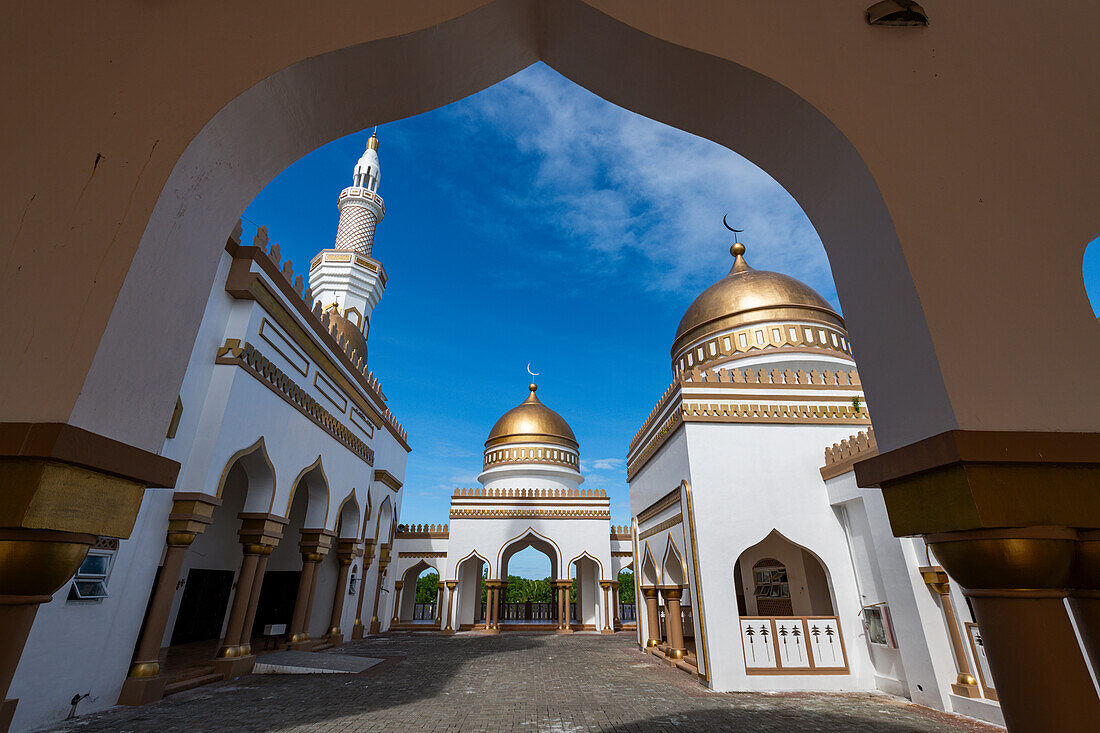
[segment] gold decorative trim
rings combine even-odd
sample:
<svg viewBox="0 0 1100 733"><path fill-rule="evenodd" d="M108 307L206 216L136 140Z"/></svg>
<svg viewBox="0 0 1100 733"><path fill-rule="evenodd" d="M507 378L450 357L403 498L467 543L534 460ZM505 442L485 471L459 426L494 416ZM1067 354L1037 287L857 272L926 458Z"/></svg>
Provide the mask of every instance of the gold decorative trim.
<svg viewBox="0 0 1100 733"><path fill-rule="evenodd" d="M509 518L585 519L610 519L610 510L587 510L581 509L559 510L521 510L499 509L473 509L451 508L450 519L475 519L490 518L494 519Z"/></svg>
<svg viewBox="0 0 1100 733"><path fill-rule="evenodd" d="M795 349L810 350L814 353L835 353L852 360L850 343L844 329L822 323L811 324L787 322L782 324L770 321L760 321L737 330L718 333L704 341L693 343L689 348L683 348L673 356L674 368L682 373L716 361L730 361L769 351Z"/></svg>
<svg viewBox="0 0 1100 733"><path fill-rule="evenodd" d="M373 438L376 426L363 412L353 405L350 410L349 415L349 419L355 426L360 428L369 437Z"/></svg>
<svg viewBox="0 0 1100 733"><path fill-rule="evenodd" d="M823 479L827 480L854 470L854 464L858 461L878 455L877 443L872 427L862 431L824 449L825 465L820 468L820 473Z"/></svg>
<svg viewBox="0 0 1100 733"><path fill-rule="evenodd" d="M628 461L627 470L627 477L628 483L637 473L659 450L664 444L684 423L682 410L677 409L665 422L650 441L632 461Z"/></svg>
<svg viewBox="0 0 1100 733"><path fill-rule="evenodd" d="M683 515L681 513L646 530L639 535L639 540L644 540L663 531L682 523Z"/></svg>
<svg viewBox="0 0 1100 733"><path fill-rule="evenodd" d="M548 448L544 446L531 446L519 448L491 448L486 450L483 465L483 470L502 465L515 464L546 464L559 465L579 472L578 458L576 454L561 448ZM556 454L550 456L544 454Z"/></svg>
<svg viewBox="0 0 1100 733"><path fill-rule="evenodd" d="M383 469L376 469L374 472L374 479L396 492L400 490L403 485L394 475Z"/></svg>
<svg viewBox="0 0 1100 733"><path fill-rule="evenodd" d="M637 517L638 522L642 523L647 521L666 509L672 506L679 505L681 498L681 493L679 486L657 500L647 507L638 512Z"/></svg>
<svg viewBox="0 0 1100 733"><path fill-rule="evenodd" d="M341 414L346 414L348 405L348 401L338 388L330 382L319 371L314 373L313 385L317 388L317 391L339 410Z"/></svg>
<svg viewBox="0 0 1100 733"><path fill-rule="evenodd" d="M227 339L226 344L218 350L215 363L240 367L278 395L368 464L373 466L375 452L348 428L342 424L305 391L247 342L241 347L238 339Z"/></svg>
<svg viewBox="0 0 1100 733"><path fill-rule="evenodd" d="M540 489L518 488L496 489L474 488L456 488L452 498L474 498L543 499L574 499L578 498L599 499L607 499L606 490L586 489Z"/></svg>
<svg viewBox="0 0 1100 733"><path fill-rule="evenodd" d="M703 671L698 674L703 680L709 684L709 652L706 635L706 619L701 588L701 579L698 566L698 549L697 545L695 517L691 484L686 480L682 480L681 485L685 493L688 518L688 531L691 545L695 600L695 607L698 611L698 618L702 649Z"/></svg>
<svg viewBox="0 0 1100 733"><path fill-rule="evenodd" d="M612 557L632 557L632 551L612 551L611 554Z"/></svg>
<svg viewBox="0 0 1100 733"><path fill-rule="evenodd" d="M399 552L397 557L402 558L423 559L430 558L436 558L447 557L447 551L443 551L441 552Z"/></svg>
<svg viewBox="0 0 1100 733"><path fill-rule="evenodd" d="M258 334L267 343L295 369L303 377L308 377L309 362L308 358L298 350L291 340L285 336L266 318L262 318ZM282 349L277 341L282 343Z"/></svg>

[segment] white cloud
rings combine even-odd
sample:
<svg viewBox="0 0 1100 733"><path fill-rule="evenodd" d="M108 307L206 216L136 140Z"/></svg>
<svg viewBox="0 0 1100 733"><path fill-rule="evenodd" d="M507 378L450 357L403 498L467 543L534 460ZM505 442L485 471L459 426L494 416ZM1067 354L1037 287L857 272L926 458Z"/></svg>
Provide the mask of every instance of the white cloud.
<svg viewBox="0 0 1100 733"><path fill-rule="evenodd" d="M541 212L541 225L555 227L570 245L588 251L583 265L604 270L616 268L626 258L640 257L645 264L644 287L654 290L700 289L712 283L730 260L727 249L732 240L720 221L729 212L731 223L746 230L741 238L749 248L748 260L759 269L776 269L807 281L835 303L835 292L822 246L807 218L787 192L758 167L722 146L618 108L575 85L546 66L538 63L469 100L455 113L468 116L472 127L493 126L512 138L519 152L536 157L538 171L527 190L503 189L496 192L498 199Z"/></svg>

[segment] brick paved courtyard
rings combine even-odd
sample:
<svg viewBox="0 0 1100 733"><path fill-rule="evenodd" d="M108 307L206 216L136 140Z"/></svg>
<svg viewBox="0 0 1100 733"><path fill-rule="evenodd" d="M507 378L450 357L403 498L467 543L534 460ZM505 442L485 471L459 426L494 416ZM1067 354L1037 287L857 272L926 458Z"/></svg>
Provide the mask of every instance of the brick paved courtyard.
<svg viewBox="0 0 1100 733"><path fill-rule="evenodd" d="M80 731L345 731L730 731L798 733L805 731L866 731L871 732L994 731L998 729L928 710L879 694L716 694L636 649L633 634L556 636L512 632L494 636L462 634L451 637L423 634L383 636L350 643L324 653L381 657L387 661L358 675L258 675L199 688L142 708L118 708L74 720L57 730Z"/></svg>

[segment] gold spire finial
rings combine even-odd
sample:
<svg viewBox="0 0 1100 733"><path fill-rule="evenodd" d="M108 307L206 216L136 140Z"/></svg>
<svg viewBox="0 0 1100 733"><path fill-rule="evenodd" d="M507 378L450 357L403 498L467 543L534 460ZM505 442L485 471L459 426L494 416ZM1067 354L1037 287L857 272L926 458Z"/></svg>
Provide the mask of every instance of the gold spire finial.
<svg viewBox="0 0 1100 733"><path fill-rule="evenodd" d="M377 151L379 150L380 144L379 140L377 136L377 127L376 125L369 139L367 144L367 148Z"/></svg>
<svg viewBox="0 0 1100 733"><path fill-rule="evenodd" d="M744 255L746 251L746 247L741 242L735 242L730 248L730 252L732 256L736 257L740 257Z"/></svg>

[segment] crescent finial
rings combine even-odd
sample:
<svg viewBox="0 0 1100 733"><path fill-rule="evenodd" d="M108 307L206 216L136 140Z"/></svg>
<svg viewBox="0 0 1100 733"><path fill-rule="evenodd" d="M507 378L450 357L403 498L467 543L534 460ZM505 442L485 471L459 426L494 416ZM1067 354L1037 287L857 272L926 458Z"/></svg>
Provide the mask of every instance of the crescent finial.
<svg viewBox="0 0 1100 733"><path fill-rule="evenodd" d="M531 370L531 364L529 361L527 365L527 370L530 375L534 377L535 376L539 376L540 374L541 373L536 373Z"/></svg>
<svg viewBox="0 0 1100 733"><path fill-rule="evenodd" d="M727 221L728 214L723 216L723 223L726 228L736 234L741 233L745 230L742 229L736 229L730 226Z"/></svg>

